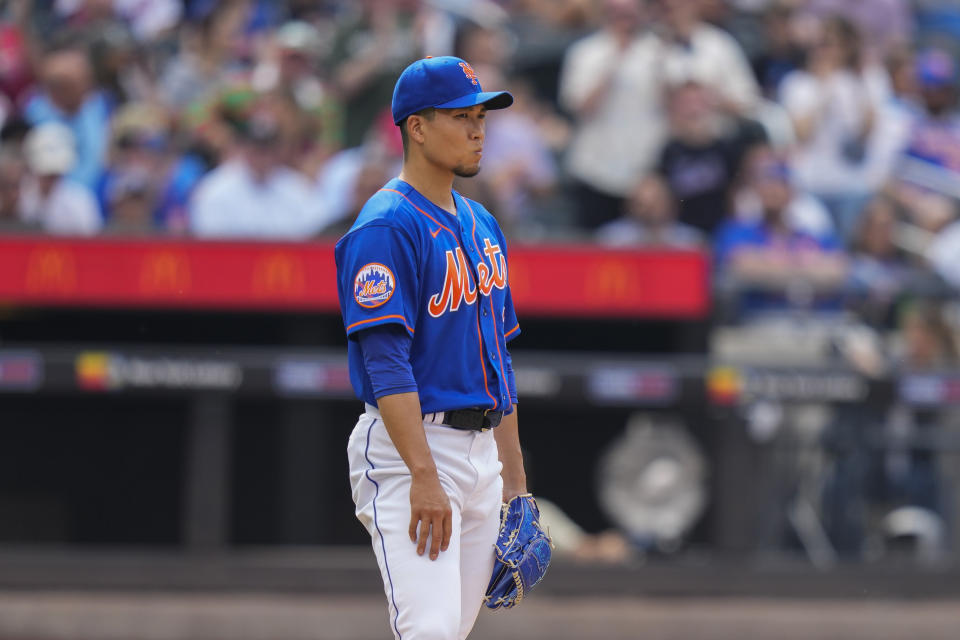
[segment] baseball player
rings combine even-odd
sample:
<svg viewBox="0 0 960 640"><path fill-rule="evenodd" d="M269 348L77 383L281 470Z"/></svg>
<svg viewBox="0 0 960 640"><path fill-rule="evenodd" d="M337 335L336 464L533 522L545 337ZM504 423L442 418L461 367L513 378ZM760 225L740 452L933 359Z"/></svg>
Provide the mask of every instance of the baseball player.
<svg viewBox="0 0 960 640"><path fill-rule="evenodd" d="M392 631L397 640L449 640L466 638L474 624L493 566L501 502L527 491L519 442L515 384L507 341L520 334L509 290L507 244L495 218L481 205L452 190L454 176L471 177L479 172L487 111L511 106L514 98L507 92L484 92L471 65L458 57L427 57L406 67L395 85L391 110L404 142L402 172L368 200L351 229L336 245L339 299L347 334L351 382L366 406L348 442L350 477L357 516L368 530L383 579Z"/></svg>

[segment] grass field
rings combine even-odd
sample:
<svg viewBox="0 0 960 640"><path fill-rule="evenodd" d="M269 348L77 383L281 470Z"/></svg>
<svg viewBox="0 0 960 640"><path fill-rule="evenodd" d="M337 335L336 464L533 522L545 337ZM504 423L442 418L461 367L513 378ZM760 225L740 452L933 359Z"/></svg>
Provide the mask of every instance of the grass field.
<svg viewBox="0 0 960 640"><path fill-rule="evenodd" d="M861 600L707 599L678 598L658 599L567 597L534 597L515 610L504 612L482 612L470 640L728 640L764 639L787 640L872 640L955 639L960 637L960 601ZM10 592L0 593L0 640L389 640L386 610L381 598L370 596L333 597L312 595L253 595Z"/></svg>

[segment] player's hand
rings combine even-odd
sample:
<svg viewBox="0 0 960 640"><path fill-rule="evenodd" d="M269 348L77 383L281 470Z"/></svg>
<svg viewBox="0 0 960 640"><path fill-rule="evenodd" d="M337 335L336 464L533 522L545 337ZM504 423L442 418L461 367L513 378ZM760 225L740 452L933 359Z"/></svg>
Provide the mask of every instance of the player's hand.
<svg viewBox="0 0 960 640"><path fill-rule="evenodd" d="M438 477L434 473L433 477L413 477L410 490L411 516L409 528L410 541L417 544L417 554L422 556L427 547L427 540L430 539L430 560L436 560L440 552L448 549L452 531L452 512L448 496L444 491Z"/></svg>
<svg viewBox="0 0 960 640"><path fill-rule="evenodd" d="M505 484L503 488L502 497L503 504L508 504L514 497L528 493L525 484L512 486L508 486Z"/></svg>

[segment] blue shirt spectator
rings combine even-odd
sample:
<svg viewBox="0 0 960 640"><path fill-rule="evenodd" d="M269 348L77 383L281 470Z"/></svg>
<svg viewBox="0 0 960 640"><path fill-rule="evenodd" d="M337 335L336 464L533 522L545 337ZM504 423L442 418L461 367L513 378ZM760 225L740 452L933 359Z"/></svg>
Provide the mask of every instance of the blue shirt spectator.
<svg viewBox="0 0 960 640"><path fill-rule="evenodd" d="M771 154L754 164L749 177L751 188L756 192L763 214L761 219L752 221L732 220L721 226L717 233L714 246L714 256L722 281L739 294L738 299L742 311L787 310L792 308L815 309L837 309L843 299L840 293L846 274L846 261L843 256L841 244L835 235L827 233L816 236L795 227L789 218L788 207L795 195L785 164Z"/></svg>
<svg viewBox="0 0 960 640"><path fill-rule="evenodd" d="M29 99L24 108L24 117L32 126L48 122L59 122L66 125L73 134L76 146L76 162L68 177L94 190L104 169L105 155L108 141L110 110L102 93L92 89L92 76L89 62L84 51L80 49L62 49L50 52L43 58L41 71L42 85L41 91Z"/></svg>

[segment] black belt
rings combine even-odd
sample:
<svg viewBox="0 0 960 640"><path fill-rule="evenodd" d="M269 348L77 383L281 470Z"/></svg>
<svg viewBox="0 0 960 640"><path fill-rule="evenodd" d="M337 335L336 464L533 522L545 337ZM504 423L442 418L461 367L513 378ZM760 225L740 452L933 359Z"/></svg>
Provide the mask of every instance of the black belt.
<svg viewBox="0 0 960 640"><path fill-rule="evenodd" d="M479 409L458 409L443 412L442 424L458 429L478 431L484 431L498 426L502 420L503 412Z"/></svg>

